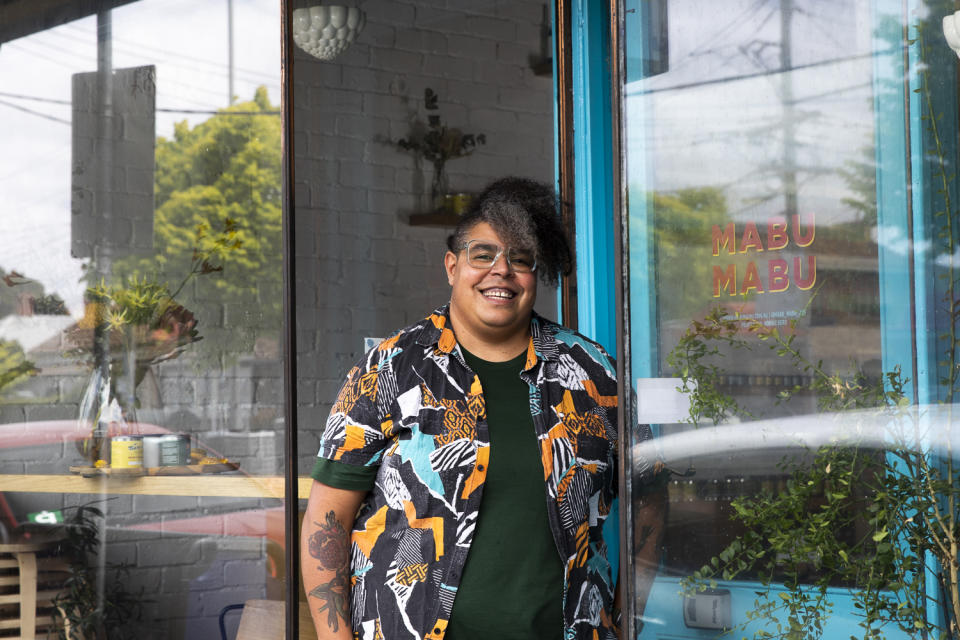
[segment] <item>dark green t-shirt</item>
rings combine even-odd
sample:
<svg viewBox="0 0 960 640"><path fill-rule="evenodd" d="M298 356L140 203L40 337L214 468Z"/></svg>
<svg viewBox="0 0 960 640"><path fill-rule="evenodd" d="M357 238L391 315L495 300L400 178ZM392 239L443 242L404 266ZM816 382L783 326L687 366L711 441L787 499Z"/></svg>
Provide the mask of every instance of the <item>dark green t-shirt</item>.
<svg viewBox="0 0 960 640"><path fill-rule="evenodd" d="M529 406L529 386L518 377L526 358L526 352L507 362L487 362L476 357L461 348L466 362L479 377L483 389L490 440L490 457L476 529L444 640L468 640L494 638L501 640L558 640L563 634L562 602L563 564L551 534L547 513L544 473ZM376 467L360 467L319 459L311 476L319 482L344 489L369 490L373 486L377 471Z"/></svg>

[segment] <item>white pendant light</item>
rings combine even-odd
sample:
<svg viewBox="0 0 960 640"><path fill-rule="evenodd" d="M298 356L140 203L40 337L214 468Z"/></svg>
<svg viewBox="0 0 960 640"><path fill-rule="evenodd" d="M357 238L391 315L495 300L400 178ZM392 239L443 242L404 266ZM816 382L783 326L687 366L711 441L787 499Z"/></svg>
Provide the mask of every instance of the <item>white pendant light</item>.
<svg viewBox="0 0 960 640"><path fill-rule="evenodd" d="M320 5L307 8L293 10L293 38L295 43L306 52L321 60L332 60L350 46L365 24L365 14L360 8L337 5Z"/></svg>
<svg viewBox="0 0 960 640"><path fill-rule="evenodd" d="M949 46L960 56L960 10L943 18L943 30L945 38Z"/></svg>

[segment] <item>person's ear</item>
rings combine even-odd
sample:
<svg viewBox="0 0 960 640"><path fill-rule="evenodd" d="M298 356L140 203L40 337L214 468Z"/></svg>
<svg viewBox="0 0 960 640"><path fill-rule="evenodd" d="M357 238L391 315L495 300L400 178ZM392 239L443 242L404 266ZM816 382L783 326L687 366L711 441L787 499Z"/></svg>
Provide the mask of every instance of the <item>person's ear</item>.
<svg viewBox="0 0 960 640"><path fill-rule="evenodd" d="M455 279L455 272L458 260L457 255L450 251L447 251L444 257L444 263L449 285L453 286Z"/></svg>

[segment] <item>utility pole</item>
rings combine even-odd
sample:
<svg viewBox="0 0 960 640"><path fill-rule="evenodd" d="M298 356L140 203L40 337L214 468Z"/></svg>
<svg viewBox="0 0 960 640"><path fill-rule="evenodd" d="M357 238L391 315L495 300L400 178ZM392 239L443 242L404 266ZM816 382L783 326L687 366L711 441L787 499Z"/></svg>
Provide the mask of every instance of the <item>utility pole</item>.
<svg viewBox="0 0 960 640"><path fill-rule="evenodd" d="M96 140L102 144L103 153L99 154L97 165L97 192L94 197L95 219L100 230L110 229L112 214L112 171L114 159L112 155L113 115L112 12L108 9L97 12L97 93L98 111ZM101 383L109 386L110 364L110 354L109 331L97 317L93 347L95 366L99 373ZM95 609L102 615L105 607L106 553L107 535L105 518L99 519L96 582L97 601ZM99 280L109 283L109 275L112 268L112 235L104 233L110 239L105 242L94 242L92 256L94 268ZM97 414L91 416L92 446L110 447L108 429ZM105 517L108 512L105 499L102 509ZM105 490L104 477L101 481L101 491ZM98 453L98 458L106 458L105 453ZM101 414L106 407L100 407ZM98 388L98 396L102 397Z"/></svg>
<svg viewBox="0 0 960 640"><path fill-rule="evenodd" d="M785 215L789 221L791 216L798 213L796 150L795 109L793 89L792 62L792 26L793 0L780 0L780 42L781 96L783 107L783 184L785 203Z"/></svg>
<svg viewBox="0 0 960 640"><path fill-rule="evenodd" d="M228 26L228 105L232 105L235 97L234 88L234 56L233 33L233 0L227 0L228 18L227 22Z"/></svg>

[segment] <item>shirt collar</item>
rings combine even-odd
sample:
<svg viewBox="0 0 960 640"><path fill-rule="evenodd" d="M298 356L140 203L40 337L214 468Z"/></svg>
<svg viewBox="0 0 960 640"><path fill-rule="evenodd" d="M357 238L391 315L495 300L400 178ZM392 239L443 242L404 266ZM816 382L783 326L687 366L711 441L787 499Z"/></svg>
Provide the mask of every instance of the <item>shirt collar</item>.
<svg viewBox="0 0 960 640"><path fill-rule="evenodd" d="M424 324L417 338L417 344L426 347L433 347L448 355L453 352L457 345L456 339L452 330L449 315L449 304L445 304L434 311L425 319ZM539 358L550 362L559 358L558 344L555 338L555 325L533 312L531 320L531 336L529 344L526 364L524 369L528 370L537 364Z"/></svg>

